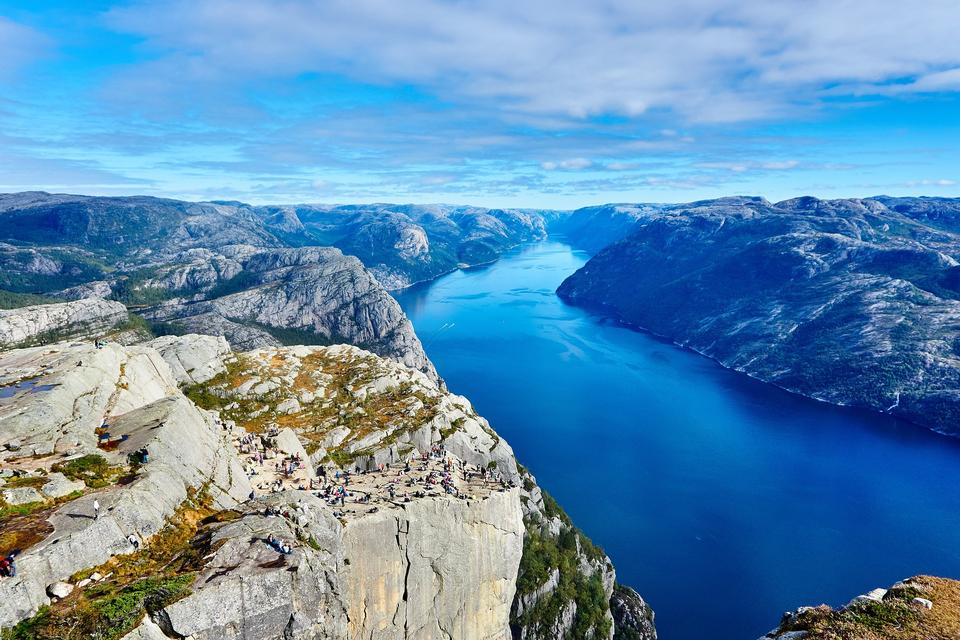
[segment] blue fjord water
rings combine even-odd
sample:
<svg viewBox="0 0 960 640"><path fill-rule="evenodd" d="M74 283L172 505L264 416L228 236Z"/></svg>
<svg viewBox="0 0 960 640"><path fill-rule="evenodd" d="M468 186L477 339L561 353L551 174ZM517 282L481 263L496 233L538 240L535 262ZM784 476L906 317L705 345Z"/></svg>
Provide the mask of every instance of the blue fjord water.
<svg viewBox="0 0 960 640"><path fill-rule="evenodd" d="M752 640L774 626L783 611L805 604L841 604L858 593L922 572L960 578L960 443L893 419L800 398L726 370L710 360L562 303L553 293L561 282L588 258L559 241L551 240L514 250L492 265L454 273L397 295L451 391L466 395L584 530L613 557L621 581L634 587L654 606L663 640Z"/></svg>

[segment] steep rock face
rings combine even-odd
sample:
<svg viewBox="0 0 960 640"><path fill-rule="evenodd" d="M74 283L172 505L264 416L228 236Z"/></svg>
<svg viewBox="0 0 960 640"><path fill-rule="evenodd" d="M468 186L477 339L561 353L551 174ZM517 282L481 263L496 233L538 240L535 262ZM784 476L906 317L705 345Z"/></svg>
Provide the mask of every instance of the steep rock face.
<svg viewBox="0 0 960 640"><path fill-rule="evenodd" d="M602 251L561 285L557 293L567 301L599 309L717 359L724 365L803 394L834 403L855 405L890 412L954 436L960 415L960 288L958 284L960 240L942 219L932 227L930 205L914 214L910 200L898 206L895 200L820 201L810 197L773 204L757 198L732 198L671 207L638 223L634 234Z"/></svg>
<svg viewBox="0 0 960 640"><path fill-rule="evenodd" d="M615 626L614 640L655 640L657 636L654 624L654 612L638 593L629 587L616 584L611 600L611 612Z"/></svg>
<svg viewBox="0 0 960 640"><path fill-rule="evenodd" d="M126 321L128 316L126 307L119 303L96 299L89 299L70 303L38 305L8 310L0 310L0 348L8 348L40 342L76 336L88 336L107 331Z"/></svg>
<svg viewBox="0 0 960 640"><path fill-rule="evenodd" d="M158 628L169 637L190 637L202 640L245 638L353 638L471 638L497 640L509 638L507 623L522 541L519 500L515 490L469 504L443 498L426 499L342 524L323 501L306 491L271 495L246 505L236 521L211 527L204 545L214 550L195 579L190 595L156 612L127 636L128 640L152 638ZM310 540L311 544L297 544L290 555L280 555L265 542L271 536L283 540ZM265 506L286 516L263 516Z"/></svg>
<svg viewBox="0 0 960 640"><path fill-rule="evenodd" d="M128 635L129 640L160 640L167 637L232 638L610 638L614 631L609 605L615 577L610 560L588 542L515 461L512 451L462 397L451 394L424 373L350 346L267 348L240 355L227 352L223 338L195 335L163 338L136 347L71 343L5 352L0 358L0 381L22 384L0 400L5 465L49 485L61 467L93 451L111 465L107 483L31 506L31 514L8 523L23 539L19 578L1 582L0 625L14 625L51 601L47 593L79 591L100 603L113 590L160 589L146 617ZM328 479L345 469L354 473L347 504L295 488L310 483L313 469L298 472L283 492L270 494L273 460L257 461L248 447L262 438L278 451L313 457ZM24 623L50 628L40 638L56 637L58 615L72 615L68 599ZM553 584L542 585L538 570L559 557ZM280 554L266 539L271 535L292 545L292 554ZM150 461L138 466L127 462L145 447ZM441 489L440 476L451 469L455 488ZM126 538L131 535L146 546L137 551ZM89 577L94 569L120 580ZM100 518L94 518L93 500L100 501ZM385 482L397 488L388 496ZM28 527L41 528L36 539Z"/></svg>
<svg viewBox="0 0 960 640"><path fill-rule="evenodd" d="M664 209L664 205L646 204L609 204L580 208L568 214L552 218L548 228L551 234L563 235L571 244L594 254L609 245L626 237L636 230L638 224L656 215Z"/></svg>
<svg viewBox="0 0 960 640"><path fill-rule="evenodd" d="M475 638L485 640L506 640L510 637L508 624L522 548L523 530L518 489L505 493L498 493L476 502L458 502L442 499L416 501L400 512L385 511L350 523L344 531L344 553L351 563L345 567L349 637L358 639L377 638Z"/></svg>

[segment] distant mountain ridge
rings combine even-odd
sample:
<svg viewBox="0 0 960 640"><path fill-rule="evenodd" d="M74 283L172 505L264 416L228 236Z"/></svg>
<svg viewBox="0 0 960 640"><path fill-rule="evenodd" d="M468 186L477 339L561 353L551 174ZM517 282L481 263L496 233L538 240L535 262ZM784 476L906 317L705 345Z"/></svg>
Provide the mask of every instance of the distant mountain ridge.
<svg viewBox="0 0 960 640"><path fill-rule="evenodd" d="M120 301L172 332L201 331L225 335L232 344L245 349L294 343L330 344L340 342L355 344L437 376L407 318L386 291L437 277L461 266L493 261L507 248L546 236L546 219L537 212L430 205L252 206L237 202L191 202L143 196L103 197L30 192L0 195L0 290L75 299L96 296Z"/></svg>
<svg viewBox="0 0 960 640"><path fill-rule="evenodd" d="M807 197L772 203L760 198L735 197L677 205L596 208L574 212L565 224L587 219L605 219L604 234L614 227L621 238L598 252L584 267L564 281L557 293L569 302L597 309L717 359L721 364L805 395L838 404L859 406L892 413L946 434L960 434L960 199L879 197L864 199L824 200ZM575 241L590 242L583 234Z"/></svg>

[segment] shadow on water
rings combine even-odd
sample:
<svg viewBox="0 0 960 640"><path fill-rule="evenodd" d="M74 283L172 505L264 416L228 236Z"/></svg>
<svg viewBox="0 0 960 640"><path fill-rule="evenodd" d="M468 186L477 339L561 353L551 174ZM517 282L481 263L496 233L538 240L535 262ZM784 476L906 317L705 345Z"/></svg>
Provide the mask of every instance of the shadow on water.
<svg viewBox="0 0 960 640"><path fill-rule="evenodd" d="M893 418L805 399L723 368L714 362L646 334L563 304L552 292L588 258L556 240L518 248L483 269L458 272L396 294L452 392L466 394L583 529L612 556L622 581L637 588L656 608L661 636L672 640L756 638L776 624L782 611L806 604L842 604L858 593L922 572L960 578L960 491L960 443Z"/></svg>

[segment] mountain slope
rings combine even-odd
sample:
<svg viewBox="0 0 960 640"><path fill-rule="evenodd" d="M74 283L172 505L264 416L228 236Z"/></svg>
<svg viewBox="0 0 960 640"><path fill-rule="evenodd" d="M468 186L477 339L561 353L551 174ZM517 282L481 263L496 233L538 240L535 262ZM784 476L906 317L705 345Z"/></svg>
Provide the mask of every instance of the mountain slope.
<svg viewBox="0 0 960 640"><path fill-rule="evenodd" d="M773 204L757 198L732 198L667 207L633 222L634 232L603 250L563 283L557 293L566 301L598 309L717 359L724 365L791 390L826 401L888 411L944 433L960 436L960 238L955 231L957 201L879 199L823 201L809 197Z"/></svg>

